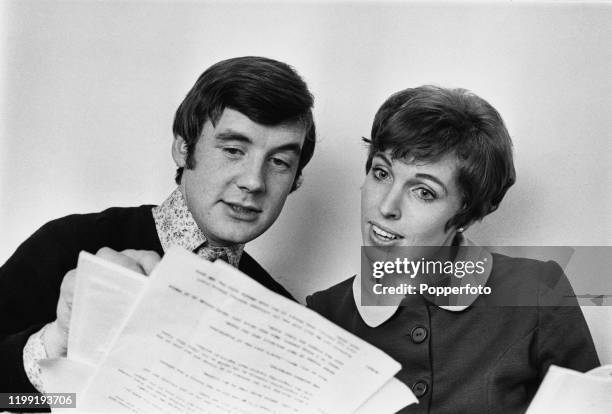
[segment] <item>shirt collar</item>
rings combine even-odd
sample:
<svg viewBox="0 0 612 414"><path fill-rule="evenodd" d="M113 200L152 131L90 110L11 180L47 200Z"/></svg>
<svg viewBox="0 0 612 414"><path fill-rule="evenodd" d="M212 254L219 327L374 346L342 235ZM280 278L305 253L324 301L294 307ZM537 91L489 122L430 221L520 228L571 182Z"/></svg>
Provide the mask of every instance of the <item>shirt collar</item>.
<svg viewBox="0 0 612 414"><path fill-rule="evenodd" d="M485 285L490 275L493 263L491 253L482 247L478 248L475 244L462 235L459 240L459 246L467 246L471 249L459 249L459 256L455 258L456 261L460 260L483 261L487 262L484 273L477 276L474 274L465 276L461 278L455 277L451 277L453 285L462 286L472 285L473 286L478 284ZM400 305L384 306L367 306L361 305L361 278L360 273L357 273L353 281L352 290L356 307L363 321L370 327L377 327L392 317L396 312ZM437 304L434 297L423 295L424 298L433 304L448 311L457 312L463 311L473 304L478 297L478 293L473 295L464 295L462 299L465 304L459 305L441 305ZM468 252L471 257L466 257Z"/></svg>
<svg viewBox="0 0 612 414"><path fill-rule="evenodd" d="M244 244L240 244L227 247L220 247L210 246L208 240L195 221L185 202L181 189L177 187L163 203L158 206L153 207L152 212L156 227L157 233L165 253L171 246L178 246L184 249L191 251L208 260L214 260L218 258L227 259L228 263L237 268L244 248Z"/></svg>

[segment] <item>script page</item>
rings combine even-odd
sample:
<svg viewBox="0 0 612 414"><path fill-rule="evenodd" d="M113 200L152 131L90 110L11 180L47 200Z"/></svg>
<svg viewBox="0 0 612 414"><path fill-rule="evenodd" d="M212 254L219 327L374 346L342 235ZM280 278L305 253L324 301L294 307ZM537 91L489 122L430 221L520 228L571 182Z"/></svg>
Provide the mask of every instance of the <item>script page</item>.
<svg viewBox="0 0 612 414"><path fill-rule="evenodd" d="M407 406L418 403L417 398L407 385L395 378L392 378L379 390L354 412L354 414L372 414L395 413Z"/></svg>
<svg viewBox="0 0 612 414"><path fill-rule="evenodd" d="M400 365L384 353L302 306L264 288L248 277L223 262L210 263L186 251L171 249L153 272L141 299L85 393L77 404L79 409L102 412L169 412L182 411L228 413L318 413L340 414L353 412L386 383L399 371Z"/></svg>
<svg viewBox="0 0 612 414"><path fill-rule="evenodd" d="M588 413L593 414L612 414L612 377L589 374L585 374L569 369L551 365L546 375L526 413L531 414L545 414L549 413L562 414Z"/></svg>
<svg viewBox="0 0 612 414"><path fill-rule="evenodd" d="M68 342L68 359L94 365L98 365L106 354L113 340L117 336L119 328L123 325L145 284L148 278L131 270L109 262L86 252L80 252L76 275Z"/></svg>
<svg viewBox="0 0 612 414"><path fill-rule="evenodd" d="M46 392L71 392L80 393L96 371L96 367L103 359L109 350L114 339L129 316L138 296L146 284L147 278L130 270L109 262L86 252L80 252L75 282L70 323L67 358L44 359L38 362Z"/></svg>

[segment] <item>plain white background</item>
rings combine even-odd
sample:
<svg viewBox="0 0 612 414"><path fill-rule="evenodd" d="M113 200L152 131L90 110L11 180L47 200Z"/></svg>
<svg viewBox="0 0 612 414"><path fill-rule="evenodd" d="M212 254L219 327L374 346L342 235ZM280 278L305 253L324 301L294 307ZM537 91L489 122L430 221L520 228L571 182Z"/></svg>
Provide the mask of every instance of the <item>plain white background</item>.
<svg viewBox="0 0 612 414"><path fill-rule="evenodd" d="M558 3L452 3L308 2L304 3L133 1L5 1L0 4L1 17L0 128L0 263L7 259L19 243L46 221L71 213L100 211L110 206L128 206L161 202L173 189L174 166L170 154L173 113L200 73L214 62L234 56L262 55L288 62L305 78L316 98L315 114L319 136L315 157L305 171L305 185L291 197L275 226L246 248L299 299L351 276L361 240L359 229L359 190L364 174L365 151L360 138L368 135L375 111L391 92L427 83L468 88L489 101L500 111L514 140L518 179L498 211L468 231L469 237L485 245L612 245L612 147L610 133L612 126L612 8L610 4Z"/></svg>

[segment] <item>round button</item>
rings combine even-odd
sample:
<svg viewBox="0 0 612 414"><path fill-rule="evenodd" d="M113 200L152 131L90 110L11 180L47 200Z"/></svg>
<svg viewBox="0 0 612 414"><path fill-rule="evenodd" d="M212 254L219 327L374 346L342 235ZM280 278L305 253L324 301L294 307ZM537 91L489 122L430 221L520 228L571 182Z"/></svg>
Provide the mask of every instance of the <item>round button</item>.
<svg viewBox="0 0 612 414"><path fill-rule="evenodd" d="M426 393L428 389L428 384L424 381L420 380L415 383L412 387L413 392L415 396L420 398L421 397L426 394Z"/></svg>
<svg viewBox="0 0 612 414"><path fill-rule="evenodd" d="M410 335L413 342L417 344L422 343L427 337L428 332L426 328L421 326L416 326L418 327L413 328Z"/></svg>

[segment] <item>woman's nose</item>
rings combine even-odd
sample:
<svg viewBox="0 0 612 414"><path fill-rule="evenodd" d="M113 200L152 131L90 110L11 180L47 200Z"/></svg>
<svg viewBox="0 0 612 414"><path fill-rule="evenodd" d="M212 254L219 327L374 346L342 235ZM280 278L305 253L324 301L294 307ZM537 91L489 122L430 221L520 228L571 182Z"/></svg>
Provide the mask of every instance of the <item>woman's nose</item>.
<svg viewBox="0 0 612 414"><path fill-rule="evenodd" d="M401 218L401 189L399 189L394 186L392 186L382 199L379 205L379 210L383 217L390 219L396 220Z"/></svg>

